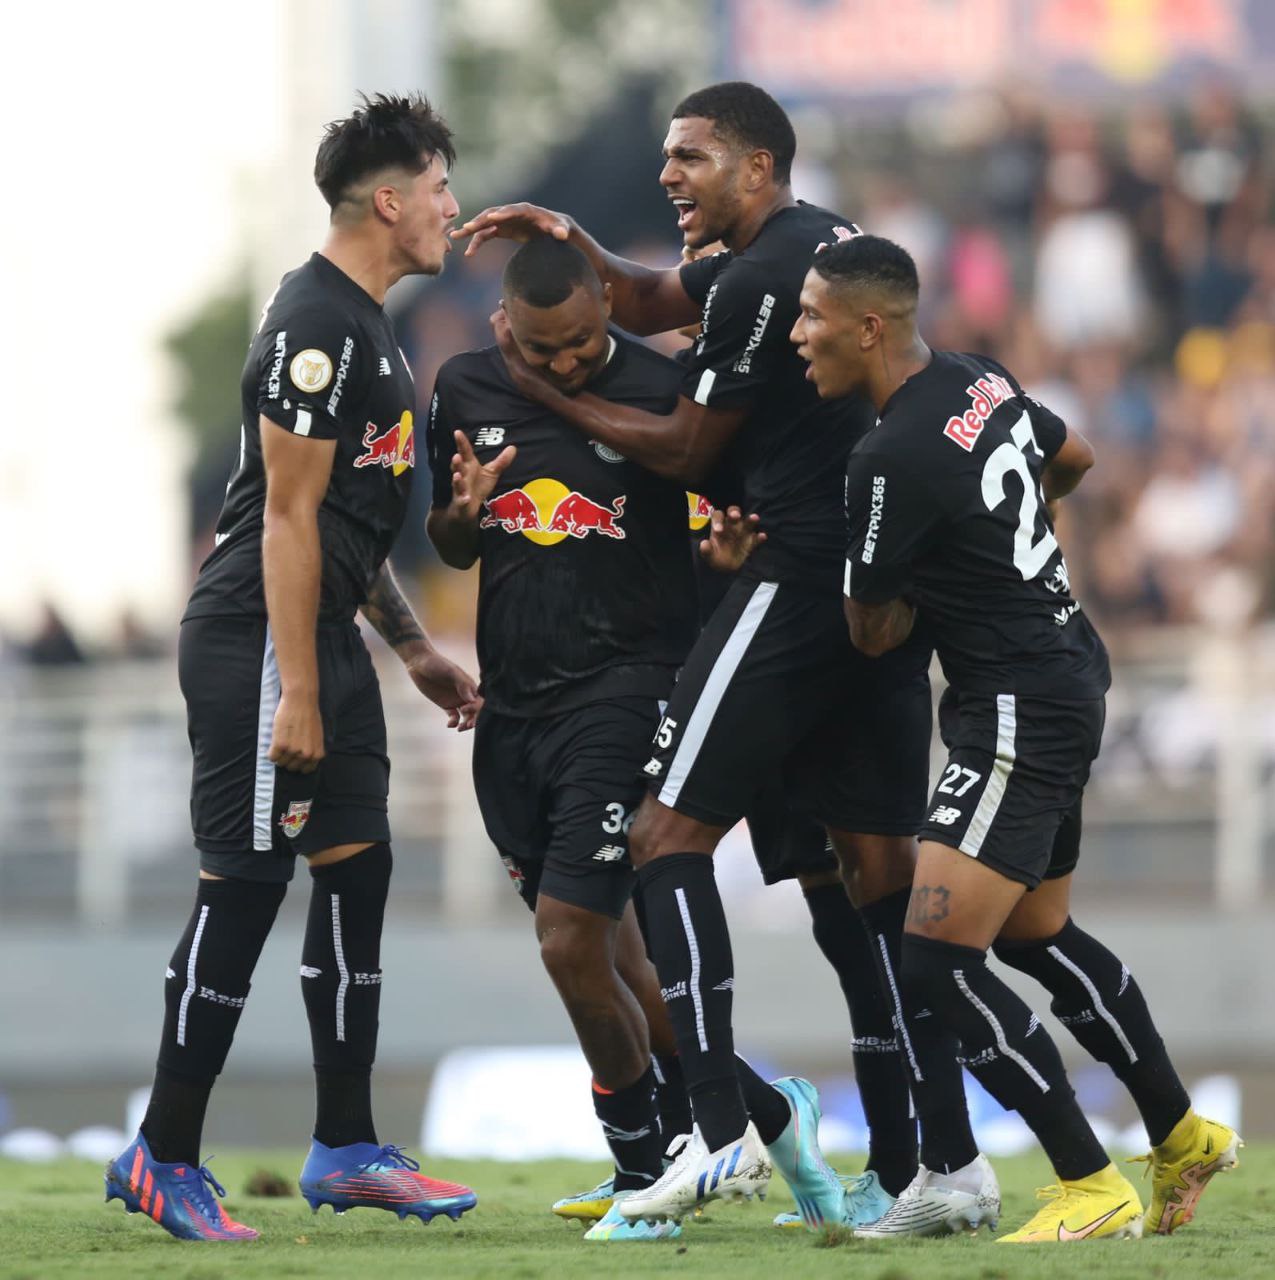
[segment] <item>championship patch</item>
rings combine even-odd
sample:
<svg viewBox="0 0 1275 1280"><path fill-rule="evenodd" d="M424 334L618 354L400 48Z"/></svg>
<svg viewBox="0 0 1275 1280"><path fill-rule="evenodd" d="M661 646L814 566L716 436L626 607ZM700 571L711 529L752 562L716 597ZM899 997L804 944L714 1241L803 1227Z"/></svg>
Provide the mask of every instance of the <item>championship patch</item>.
<svg viewBox="0 0 1275 1280"><path fill-rule="evenodd" d="M309 817L313 802L312 800L292 801L279 820L279 827L288 838L295 839L302 831Z"/></svg>
<svg viewBox="0 0 1275 1280"><path fill-rule="evenodd" d="M289 373L292 381L297 388L308 393L317 393L327 386L333 375L333 363L329 356L321 350L310 348L301 351L293 358L289 366Z"/></svg>

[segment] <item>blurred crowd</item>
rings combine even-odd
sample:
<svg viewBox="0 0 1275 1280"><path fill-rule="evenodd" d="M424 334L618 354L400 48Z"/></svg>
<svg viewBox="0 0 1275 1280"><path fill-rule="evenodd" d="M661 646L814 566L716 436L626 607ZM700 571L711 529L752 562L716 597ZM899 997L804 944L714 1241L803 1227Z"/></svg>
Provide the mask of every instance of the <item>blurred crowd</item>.
<svg viewBox="0 0 1275 1280"><path fill-rule="evenodd" d="M1064 504L1062 537L1081 599L1108 629L1145 624L1237 625L1275 612L1275 228L1272 224L1271 122L1252 118L1227 86L1208 82L1177 109L1147 103L1106 118L1075 106L1044 105L1026 91L1002 94L980 130L938 165L924 166L918 148L896 165L847 180L866 228L904 243L917 256L922 276L925 329L934 345L995 354L1036 395L1092 440L1099 462L1075 497Z"/></svg>

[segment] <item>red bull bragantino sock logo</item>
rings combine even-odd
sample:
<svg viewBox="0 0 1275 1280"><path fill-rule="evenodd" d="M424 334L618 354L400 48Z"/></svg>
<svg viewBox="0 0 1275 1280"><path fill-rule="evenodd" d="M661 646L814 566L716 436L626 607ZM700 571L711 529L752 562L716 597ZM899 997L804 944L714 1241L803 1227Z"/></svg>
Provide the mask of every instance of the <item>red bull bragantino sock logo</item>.
<svg viewBox="0 0 1275 1280"><path fill-rule="evenodd" d="M415 464L414 446L413 413L405 409L398 423L379 433L376 424L369 422L362 442L365 452L354 460L354 467L359 468L378 465L383 468L390 468L396 477Z"/></svg>
<svg viewBox="0 0 1275 1280"><path fill-rule="evenodd" d="M609 506L605 506L551 478L537 478L523 486L492 497L485 502L486 513L480 521L480 529L499 527L508 533L519 533L542 545L553 545L568 537L583 538L592 533L611 538L624 539L626 535L621 523L627 496L621 495Z"/></svg>

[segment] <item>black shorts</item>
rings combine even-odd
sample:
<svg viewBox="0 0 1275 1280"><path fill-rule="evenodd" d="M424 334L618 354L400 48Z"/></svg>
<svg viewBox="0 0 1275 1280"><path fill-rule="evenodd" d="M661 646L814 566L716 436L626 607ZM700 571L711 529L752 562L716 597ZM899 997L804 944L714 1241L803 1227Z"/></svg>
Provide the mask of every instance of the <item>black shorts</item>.
<svg viewBox="0 0 1275 1280"><path fill-rule="evenodd" d="M310 855L339 844L389 841L387 806L389 770L385 724L378 681L368 652L354 622L321 626L316 630L320 703L326 754L316 773L302 774L278 768L267 759L280 687L274 649L265 619L212 617L188 619L181 626L178 657L179 679L187 707L188 732L194 756L191 802L192 827L202 869L225 877L286 883L294 873L295 855Z"/></svg>
<svg viewBox="0 0 1275 1280"><path fill-rule="evenodd" d="M551 898L619 920L632 894L635 878L628 852L628 831L643 791L639 773L660 715L659 703L651 697L624 697L591 704L553 716L523 718L482 710L475 729L473 777L484 824L524 902L534 911L540 891Z"/></svg>
<svg viewBox="0 0 1275 1280"><path fill-rule="evenodd" d="M1028 887L1072 873L1077 863L1082 825L1082 795L1094 760L1099 752L1105 716L1104 700L1064 701L1021 698L1014 695L962 694L949 686L939 704L940 729L949 759L931 799L931 810L919 838L953 847Z"/></svg>
<svg viewBox="0 0 1275 1280"><path fill-rule="evenodd" d="M765 884L770 885L804 875L838 870L839 862L824 826L813 818L792 810L786 802L781 785L776 784L769 787L745 816L755 857Z"/></svg>
<svg viewBox="0 0 1275 1280"><path fill-rule="evenodd" d="M864 834L913 835L924 821L931 719L928 642L918 637L879 659L866 658L851 645L839 593L815 592L794 584L735 579L705 627L680 673L645 769L650 791L666 806L707 824L729 827L779 789L786 806L829 827Z"/></svg>

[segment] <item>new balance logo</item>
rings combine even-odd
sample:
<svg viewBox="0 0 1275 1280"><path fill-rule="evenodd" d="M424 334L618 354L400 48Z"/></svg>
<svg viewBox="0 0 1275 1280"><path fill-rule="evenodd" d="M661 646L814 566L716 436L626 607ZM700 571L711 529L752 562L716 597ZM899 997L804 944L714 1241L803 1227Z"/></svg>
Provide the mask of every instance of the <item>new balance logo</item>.
<svg viewBox="0 0 1275 1280"><path fill-rule="evenodd" d="M322 975L322 969L302 964L300 967L300 976L304 978L316 978Z"/></svg>
<svg viewBox="0 0 1275 1280"><path fill-rule="evenodd" d="M392 376L392 370L389 359L383 356L379 358L379 376Z"/></svg>
<svg viewBox="0 0 1275 1280"><path fill-rule="evenodd" d="M1038 1030L1041 1024L1038 1016L1032 1012L1025 1035L1028 1037Z"/></svg>
<svg viewBox="0 0 1275 1280"><path fill-rule="evenodd" d="M929 818L930 822L945 826L951 826L961 817L962 811L958 808L947 806L938 806L931 814Z"/></svg>
<svg viewBox="0 0 1275 1280"><path fill-rule="evenodd" d="M481 427L475 434L473 441L474 448L502 446L506 430L502 427Z"/></svg>
<svg viewBox="0 0 1275 1280"><path fill-rule="evenodd" d="M733 992L734 986L734 978L730 977L715 985L711 990L725 992Z"/></svg>
<svg viewBox="0 0 1275 1280"><path fill-rule="evenodd" d="M177 976L175 972L171 967L166 967L166 979L171 979Z"/></svg>
<svg viewBox="0 0 1275 1280"><path fill-rule="evenodd" d="M652 758L644 767L644 772L651 776L659 776L662 769L662 764L657 758Z"/></svg>
<svg viewBox="0 0 1275 1280"><path fill-rule="evenodd" d="M603 862L616 862L624 858L626 850L624 846L616 845L604 845L594 854L592 860Z"/></svg>

